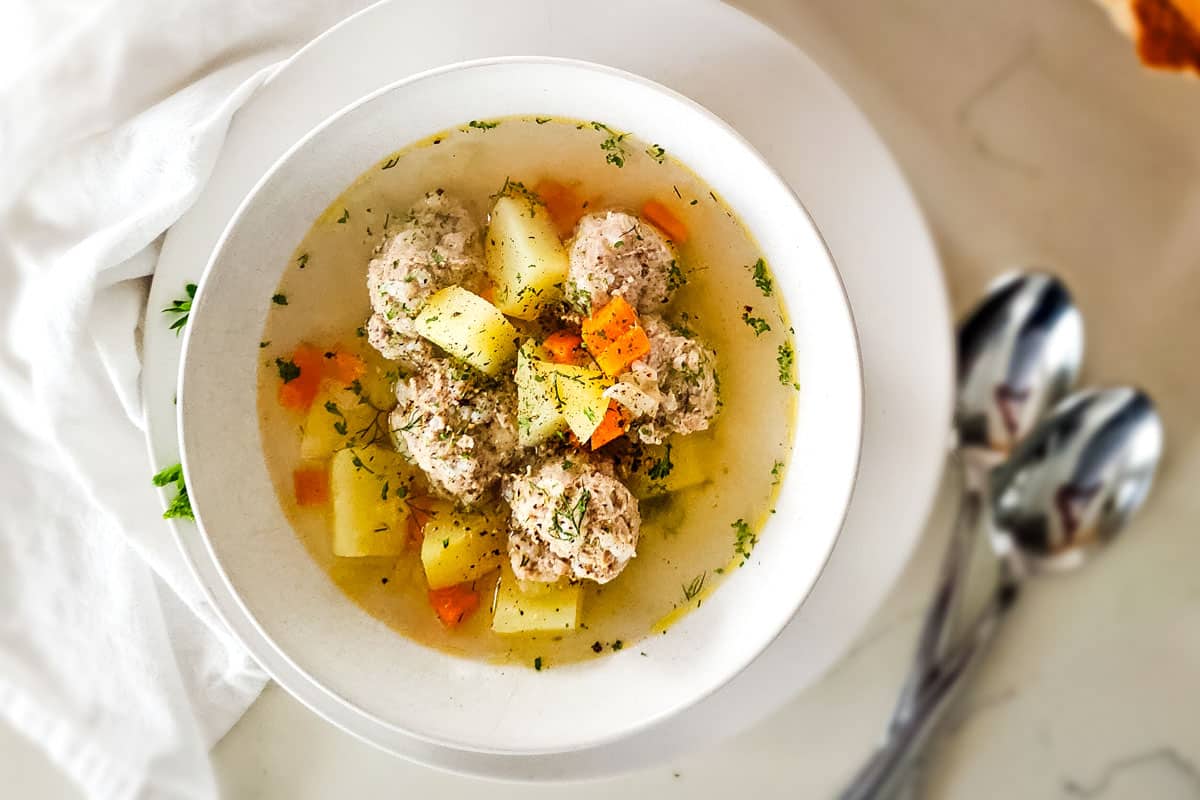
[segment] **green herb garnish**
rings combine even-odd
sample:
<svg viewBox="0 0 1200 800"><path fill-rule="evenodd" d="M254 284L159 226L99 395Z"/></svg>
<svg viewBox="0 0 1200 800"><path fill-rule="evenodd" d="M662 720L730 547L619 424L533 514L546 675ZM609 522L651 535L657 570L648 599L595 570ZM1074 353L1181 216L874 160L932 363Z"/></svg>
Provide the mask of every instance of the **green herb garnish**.
<svg viewBox="0 0 1200 800"><path fill-rule="evenodd" d="M682 269L674 258L670 261L667 275L668 289L675 290L686 284L686 277Z"/></svg>
<svg viewBox="0 0 1200 800"><path fill-rule="evenodd" d="M741 318L754 332L757 337L771 330L770 326L764 318L752 316L751 313L753 310L751 306L745 306Z"/></svg>
<svg viewBox="0 0 1200 800"><path fill-rule="evenodd" d="M773 465L771 471L772 479L772 485L778 485L782 478L782 474L785 463L780 460L776 460Z"/></svg>
<svg viewBox="0 0 1200 800"><path fill-rule="evenodd" d="M284 306L288 306L288 300L287 296L281 293L276 293L271 298L273 303L277 305Z"/></svg>
<svg viewBox="0 0 1200 800"><path fill-rule="evenodd" d="M186 298L173 300L169 307L162 309L162 313L178 315L169 328L178 334L188 323L193 302L197 289L197 285L189 282L185 287Z"/></svg>
<svg viewBox="0 0 1200 800"><path fill-rule="evenodd" d="M195 519L187 489L181 464L176 464L163 469L152 477L153 485L161 488L173 484L176 489L176 495L171 499L162 515L164 519Z"/></svg>
<svg viewBox="0 0 1200 800"><path fill-rule="evenodd" d="M400 156L393 156L387 160L384 164L381 169L384 170L388 170L396 166L400 160Z"/></svg>
<svg viewBox="0 0 1200 800"><path fill-rule="evenodd" d="M299 377L301 373L300 367L293 361L289 359L275 358L275 364L277 367L279 376L285 384Z"/></svg>
<svg viewBox="0 0 1200 800"><path fill-rule="evenodd" d="M350 220L350 215L348 209L344 208L342 214L337 221L340 224L345 224Z"/></svg>
<svg viewBox="0 0 1200 800"><path fill-rule="evenodd" d="M487 130L495 128L501 123L497 122L490 122L484 121L472 120L468 122L468 127L483 130Z"/></svg>
<svg viewBox="0 0 1200 800"><path fill-rule="evenodd" d="M752 550L757 543L757 537L746 522L741 517L730 525L735 532L735 556L740 556L742 560L739 566L743 566L747 563Z"/></svg>
<svg viewBox="0 0 1200 800"><path fill-rule="evenodd" d="M629 153L623 143L624 139L630 135L626 133L618 133L602 122L592 121L591 125L595 131L607 134L607 138L601 143L600 148L606 154L605 158L606 162L620 168L624 166L625 160Z"/></svg>
<svg viewBox="0 0 1200 800"><path fill-rule="evenodd" d="M764 296L771 296L773 292L773 288L772 281L765 262L763 258L759 258L753 266L747 268L752 269L754 282Z"/></svg>
<svg viewBox="0 0 1200 800"><path fill-rule="evenodd" d="M665 155L665 149L657 144L653 144L645 151L650 158L660 164L664 163Z"/></svg>
<svg viewBox="0 0 1200 800"><path fill-rule="evenodd" d="M786 343L779 346L777 358L779 382L785 387L789 386L799 391L800 385L793 379L794 371L794 351L790 343Z"/></svg>
<svg viewBox="0 0 1200 800"><path fill-rule="evenodd" d="M299 269L303 269L306 267L309 260L310 255L306 252L300 255L297 259L297 265Z"/></svg>
<svg viewBox="0 0 1200 800"><path fill-rule="evenodd" d="M708 574L705 572L695 578L689 583L682 586L685 602L690 602L696 598L702 591Z"/></svg>
<svg viewBox="0 0 1200 800"><path fill-rule="evenodd" d="M541 671L543 667L543 660L541 656L539 656L534 659L533 664L535 671Z"/></svg>
<svg viewBox="0 0 1200 800"><path fill-rule="evenodd" d="M573 540L582 534L582 528L591 496L589 490L583 489L573 502L568 502L568 498L565 494L559 501L555 509L552 522L553 531L558 539Z"/></svg>
<svg viewBox="0 0 1200 800"><path fill-rule="evenodd" d="M535 121L537 125L542 125L550 121L553 118L547 117L535 117Z"/></svg>
<svg viewBox="0 0 1200 800"><path fill-rule="evenodd" d="M668 443L663 457L657 460L648 468L647 475L653 480L663 480L669 475L672 470L674 465L670 458L671 454L672 445Z"/></svg>

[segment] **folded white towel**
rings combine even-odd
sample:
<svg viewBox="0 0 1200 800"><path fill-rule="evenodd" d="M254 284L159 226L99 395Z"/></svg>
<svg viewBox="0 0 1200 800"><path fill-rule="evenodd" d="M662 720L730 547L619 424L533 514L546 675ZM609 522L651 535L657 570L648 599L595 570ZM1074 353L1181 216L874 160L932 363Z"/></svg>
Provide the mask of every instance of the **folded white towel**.
<svg viewBox="0 0 1200 800"><path fill-rule="evenodd" d="M195 585L163 524L143 441L140 395L140 333L160 236L192 203L210 173L235 110L304 42L365 3L360 0L307 3L283 0L104 0L91 4L57 0L30 0L6 6L0 33L0 715L40 743L93 798L212 797L216 792L206 752L258 694L266 677L223 628Z"/></svg>

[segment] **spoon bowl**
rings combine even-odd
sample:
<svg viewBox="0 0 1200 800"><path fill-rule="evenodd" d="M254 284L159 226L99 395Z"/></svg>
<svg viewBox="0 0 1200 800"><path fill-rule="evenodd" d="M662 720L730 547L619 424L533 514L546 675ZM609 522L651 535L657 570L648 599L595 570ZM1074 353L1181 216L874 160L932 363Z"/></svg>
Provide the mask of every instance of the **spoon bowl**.
<svg viewBox="0 0 1200 800"><path fill-rule="evenodd" d="M1060 403L1032 434L1018 444L1007 462L993 470L990 476L993 516L1000 550L1010 549L1026 568L1057 569L1078 567L1099 547L1113 538L1142 504L1150 488L1163 445L1163 426L1153 403L1145 393L1130 387L1081 392Z"/></svg>
<svg viewBox="0 0 1200 800"><path fill-rule="evenodd" d="M1014 275L1000 281L962 323L958 336L958 380L955 421L961 447L980 448L1004 455L1020 442L1049 408L1055 405L1073 386L1080 371L1084 354L1083 320L1066 287L1051 274L1033 272Z"/></svg>

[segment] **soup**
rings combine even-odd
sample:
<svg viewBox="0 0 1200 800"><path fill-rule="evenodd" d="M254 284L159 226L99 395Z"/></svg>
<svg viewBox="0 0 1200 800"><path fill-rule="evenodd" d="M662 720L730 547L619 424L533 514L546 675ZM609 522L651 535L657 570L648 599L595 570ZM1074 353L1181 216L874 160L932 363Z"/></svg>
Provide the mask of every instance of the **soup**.
<svg viewBox="0 0 1200 800"><path fill-rule="evenodd" d="M717 195L661 148L599 123L542 117L469 121L381 159L340 195L311 226L280 281L260 344L259 405L263 449L280 503L315 563L360 607L407 638L461 656L544 669L632 647L647 635L665 635L676 620L705 601L732 570L755 567L754 544L772 508L790 447L797 389L787 316L753 240Z"/></svg>

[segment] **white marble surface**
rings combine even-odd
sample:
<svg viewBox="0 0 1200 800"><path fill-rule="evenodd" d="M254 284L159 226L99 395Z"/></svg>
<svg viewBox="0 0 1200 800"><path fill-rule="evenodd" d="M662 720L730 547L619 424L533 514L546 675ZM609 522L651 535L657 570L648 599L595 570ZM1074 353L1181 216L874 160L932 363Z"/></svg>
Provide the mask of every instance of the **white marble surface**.
<svg viewBox="0 0 1200 800"><path fill-rule="evenodd" d="M995 274L1014 264L1042 263L1064 275L1085 312L1089 350L1085 379L1094 382L1138 382L1158 398L1167 425L1169 449L1151 503L1125 538L1084 572L1030 586L929 766L926 798L1200 798L1200 570L1200 399L1200 382L1192 369L1200 327L1200 84L1139 71L1129 48L1089 0L739 0L739 4L797 41L855 97L898 155L930 217L946 261L952 297L960 313ZM876 740L902 676L944 537L950 497L944 496L917 557L858 645L834 672L759 727L714 749L647 772L569 789L573 797L831 797ZM272 686L213 754L228 798L319 798L383 792L454 798L484 791L482 782L442 775L386 756L333 729ZM75 793L29 745L0 729L0 770L8 797L69 798ZM562 796L563 788L491 785L488 797L533 800Z"/></svg>

